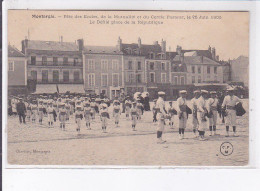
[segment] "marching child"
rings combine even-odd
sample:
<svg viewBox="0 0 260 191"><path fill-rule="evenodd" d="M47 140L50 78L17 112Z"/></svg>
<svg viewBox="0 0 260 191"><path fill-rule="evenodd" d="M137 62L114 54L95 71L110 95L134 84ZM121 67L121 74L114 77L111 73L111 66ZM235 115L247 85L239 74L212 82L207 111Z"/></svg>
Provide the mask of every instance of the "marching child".
<svg viewBox="0 0 260 191"><path fill-rule="evenodd" d="M193 131L194 137L195 138L197 137L196 133L199 123L197 113L197 103L200 96L200 90L196 90L192 93L194 93L194 98L191 99L192 116Z"/></svg>
<svg viewBox="0 0 260 191"><path fill-rule="evenodd" d="M29 101L25 103L26 107L26 115L28 120L29 120L30 122L32 113L31 106L31 105Z"/></svg>
<svg viewBox="0 0 260 191"><path fill-rule="evenodd" d="M35 123L37 114L37 101L35 100L33 100L31 107L32 113L31 120L32 118L32 123Z"/></svg>
<svg viewBox="0 0 260 191"><path fill-rule="evenodd" d="M153 122L157 122L157 114L158 108L156 108L156 105L157 99L154 99L153 102L152 113L153 111Z"/></svg>
<svg viewBox="0 0 260 191"><path fill-rule="evenodd" d="M71 114L72 116L75 111L75 102L72 100L71 99L69 103L70 105L70 116Z"/></svg>
<svg viewBox="0 0 260 191"><path fill-rule="evenodd" d="M184 134L186 126L188 116L186 110L187 112L187 105L186 100L187 92L186 90L182 90L178 93L180 93L180 97L177 100L177 105L179 121L179 138L180 140L184 139Z"/></svg>
<svg viewBox="0 0 260 191"><path fill-rule="evenodd" d="M119 119L121 114L120 103L118 100L114 102L113 107L113 115L115 119L115 123L116 127L119 127Z"/></svg>
<svg viewBox="0 0 260 191"><path fill-rule="evenodd" d="M47 112L48 121L49 129L52 125L53 127L54 117L54 111L55 113L53 106L52 107L52 102L50 102L48 103Z"/></svg>
<svg viewBox="0 0 260 191"><path fill-rule="evenodd" d="M52 105L55 112L54 115L54 122L56 122L56 118L58 113L58 108L57 99L58 98L54 97L53 104Z"/></svg>
<svg viewBox="0 0 260 191"><path fill-rule="evenodd" d="M100 115L102 124L102 127L103 133L106 133L107 124L108 118L109 120L109 115L107 107L106 103L105 105L104 103L101 107L100 111Z"/></svg>
<svg viewBox="0 0 260 191"><path fill-rule="evenodd" d="M42 103L44 102L41 100L39 100L38 111L38 113L39 123L42 124L43 118L44 112L43 114L44 108L44 107Z"/></svg>
<svg viewBox="0 0 260 191"><path fill-rule="evenodd" d="M208 112L206 103L206 99L208 92L207 90L201 90L201 96L198 100L198 108L199 124L198 130L199 134L199 140L202 141L207 140L203 137L205 136L205 132L207 128L207 119L206 119Z"/></svg>
<svg viewBox="0 0 260 191"><path fill-rule="evenodd" d="M79 134L81 126L81 121L83 117L82 108L81 106L77 106L76 108L75 115L75 121L77 125L77 126L76 130Z"/></svg>
<svg viewBox="0 0 260 191"><path fill-rule="evenodd" d="M91 99L90 105L91 109L91 112L92 120L96 119L95 118L96 110L96 106L95 99Z"/></svg>
<svg viewBox="0 0 260 191"><path fill-rule="evenodd" d="M233 128L233 136L235 137L239 136L236 133L236 105L240 102L241 104L241 100L238 97L234 95L234 88L230 88L226 91L228 91L228 95L226 96L225 97L222 104L222 109L226 108L226 112L227 114L225 122L226 128L226 137L229 137L229 126L232 126Z"/></svg>
<svg viewBox="0 0 260 191"><path fill-rule="evenodd" d="M60 127L62 130L65 130L66 114L65 103L63 103L62 102L61 107L59 111L59 115Z"/></svg>
<svg viewBox="0 0 260 191"><path fill-rule="evenodd" d="M131 110L130 109L132 124L132 128L134 132L135 130L135 129L137 122L137 118L138 114L137 113L137 109L136 104L137 106L136 102L133 102L133 104Z"/></svg>
<svg viewBox="0 0 260 191"><path fill-rule="evenodd" d="M137 115L138 113L137 118L139 120L141 120L142 111L143 107L143 104L142 104L140 99L137 99L136 107L137 109Z"/></svg>
<svg viewBox="0 0 260 191"><path fill-rule="evenodd" d="M170 128L173 129L174 123L174 115L178 114L177 113L177 112L174 108L171 101L169 103L168 113L169 115L169 120Z"/></svg>
<svg viewBox="0 0 260 191"><path fill-rule="evenodd" d="M71 106L69 102L71 100L67 99L66 102L65 106L66 112L66 121L69 121L70 114L71 108Z"/></svg>
<svg viewBox="0 0 260 191"><path fill-rule="evenodd" d="M43 100L43 112L44 116L47 116L47 105L48 103L45 97Z"/></svg>
<svg viewBox="0 0 260 191"><path fill-rule="evenodd" d="M84 113L85 120L87 129L91 130L89 129L91 129L90 125L91 117L91 109L90 104L87 100L87 102L85 102Z"/></svg>
<svg viewBox="0 0 260 191"><path fill-rule="evenodd" d="M130 117L130 113L131 105L132 104L129 96L128 96L126 101L125 102L125 106L126 118L129 118Z"/></svg>
<svg viewBox="0 0 260 191"><path fill-rule="evenodd" d="M215 136L216 134L216 128L217 116L218 112L217 110L218 100L216 96L216 91L211 91L210 94L211 94L211 98L208 99L208 105L209 117L208 115L209 119L209 124L210 136L212 136L212 129L214 133Z"/></svg>

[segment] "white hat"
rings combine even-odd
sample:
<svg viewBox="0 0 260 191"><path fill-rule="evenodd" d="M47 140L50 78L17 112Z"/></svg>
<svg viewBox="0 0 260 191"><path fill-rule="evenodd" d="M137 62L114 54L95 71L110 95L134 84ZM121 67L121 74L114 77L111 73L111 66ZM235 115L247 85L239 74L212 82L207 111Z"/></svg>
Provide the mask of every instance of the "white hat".
<svg viewBox="0 0 260 191"><path fill-rule="evenodd" d="M161 91L157 93L159 94L157 95L165 95L165 92Z"/></svg>
<svg viewBox="0 0 260 191"><path fill-rule="evenodd" d="M201 93L205 93L208 94L208 91L206 90L201 90Z"/></svg>
<svg viewBox="0 0 260 191"><path fill-rule="evenodd" d="M216 91L211 91L210 94L216 94Z"/></svg>
<svg viewBox="0 0 260 191"><path fill-rule="evenodd" d="M182 90L178 92L181 94L187 93L187 91L186 90Z"/></svg>
<svg viewBox="0 0 260 191"><path fill-rule="evenodd" d="M232 87L230 87L226 90L229 91L234 91L234 88Z"/></svg>
<svg viewBox="0 0 260 191"><path fill-rule="evenodd" d="M200 93L200 90L196 90L192 93Z"/></svg>

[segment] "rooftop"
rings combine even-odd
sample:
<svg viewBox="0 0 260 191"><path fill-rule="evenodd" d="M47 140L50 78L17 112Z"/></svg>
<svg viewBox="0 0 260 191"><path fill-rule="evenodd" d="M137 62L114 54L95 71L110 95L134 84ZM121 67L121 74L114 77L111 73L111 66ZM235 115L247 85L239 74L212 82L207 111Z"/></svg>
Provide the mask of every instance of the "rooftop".
<svg viewBox="0 0 260 191"><path fill-rule="evenodd" d="M183 55L187 56L185 55L190 56L188 55L193 56L189 54L196 54L196 56L202 56L206 57L210 59L212 59L212 55L210 51L208 50L183 50L181 51L185 54Z"/></svg>
<svg viewBox="0 0 260 191"><path fill-rule="evenodd" d="M121 54L123 53L116 48L118 47L112 46L84 46L84 52L87 53L95 53L100 54L98 53L114 54Z"/></svg>
<svg viewBox="0 0 260 191"><path fill-rule="evenodd" d="M78 45L74 42L69 42L51 41L46 41L32 40L28 40L28 49L43 50L47 50L70 51L79 51L79 49Z"/></svg>
<svg viewBox="0 0 260 191"><path fill-rule="evenodd" d="M184 63L187 64L192 64L190 65L194 64L197 65L195 64L199 65L197 64L212 65L220 65L219 63L213 60L208 58L209 57L199 56L184 56ZM178 62L180 62L181 58L180 59L180 55L177 55L173 60L173 61Z"/></svg>
<svg viewBox="0 0 260 191"><path fill-rule="evenodd" d="M141 45L140 49L137 43L128 44L122 43L122 50L124 54L134 54L133 50L137 50L140 51L140 55L145 56L149 55L149 53L160 53L161 51L161 46L159 44L153 45L141 44ZM131 49L133 51L129 52L127 51L127 49Z"/></svg>
<svg viewBox="0 0 260 191"><path fill-rule="evenodd" d="M15 47L10 45L8 45L8 57L24 57L26 56Z"/></svg>

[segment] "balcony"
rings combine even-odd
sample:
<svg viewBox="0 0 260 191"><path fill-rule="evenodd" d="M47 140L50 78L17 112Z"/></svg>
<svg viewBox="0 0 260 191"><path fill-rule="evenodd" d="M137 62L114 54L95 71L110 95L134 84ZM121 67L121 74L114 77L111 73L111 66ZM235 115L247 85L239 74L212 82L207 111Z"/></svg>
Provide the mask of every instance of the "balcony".
<svg viewBox="0 0 260 191"><path fill-rule="evenodd" d="M28 67L48 67L57 68L61 67L76 68L82 68L83 66L83 62L76 62L78 63L70 62L66 63L62 62L57 62L49 61L45 62L41 61L36 61L35 64L32 64L30 60L27 61Z"/></svg>
<svg viewBox="0 0 260 191"><path fill-rule="evenodd" d="M83 79L75 80L74 79L66 80L61 79L57 80L50 79L46 80L38 79L37 82L37 84L82 84L84 83Z"/></svg>

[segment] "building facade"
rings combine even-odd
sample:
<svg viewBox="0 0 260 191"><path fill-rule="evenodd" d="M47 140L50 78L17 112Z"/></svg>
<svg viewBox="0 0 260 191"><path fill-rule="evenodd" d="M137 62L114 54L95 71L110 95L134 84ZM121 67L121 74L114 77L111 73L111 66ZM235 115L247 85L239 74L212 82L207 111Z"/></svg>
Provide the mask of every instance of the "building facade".
<svg viewBox="0 0 260 191"><path fill-rule="evenodd" d="M25 57L25 55L16 48L12 46L9 45L8 48L8 94L15 94L26 93L27 91L27 63Z"/></svg>
<svg viewBox="0 0 260 191"><path fill-rule="evenodd" d="M27 75L28 80L33 81L37 84L37 87L43 86L43 90L35 91L41 93L45 91L44 87L48 87L52 92L56 90L58 85L63 91L80 88L82 93L92 93L105 95L111 99L119 97L121 92L125 92L126 95L132 95L136 92L143 92L148 91L152 98L157 96L157 91L165 91L167 96L177 98L179 95L179 89L187 89L192 86L201 86L203 83L208 85L225 83L226 81L224 73L226 72L224 65L221 63L215 49L209 46L207 50L183 50L181 46L177 46L176 51L174 52L166 50L166 41L162 39L159 45L158 40L151 44L143 44L140 37L136 43L124 44L119 36L116 46L94 46L84 45L83 39L80 39L75 42L63 42L62 36L59 41L38 41L26 39L22 41L22 51L27 61Z"/></svg>
<svg viewBox="0 0 260 191"><path fill-rule="evenodd" d="M249 85L249 58L244 56L239 56L238 58L230 61L231 73L231 81L234 82L242 82L247 88Z"/></svg>
<svg viewBox="0 0 260 191"><path fill-rule="evenodd" d="M40 84L44 84L48 85L55 84L81 84L83 88L83 70L82 53L84 45L83 39L77 40L77 43L67 42L63 42L62 36L60 41L40 41L30 40L26 39L22 41L22 51L25 55L27 62L27 73L28 79L35 81L35 83Z"/></svg>
<svg viewBox="0 0 260 191"><path fill-rule="evenodd" d="M124 76L123 72L123 57L122 52L118 51L116 47L92 46L85 46L83 56L83 70L84 88L87 93L102 94L112 99L119 96L122 88L123 88L124 80L123 81Z"/></svg>

